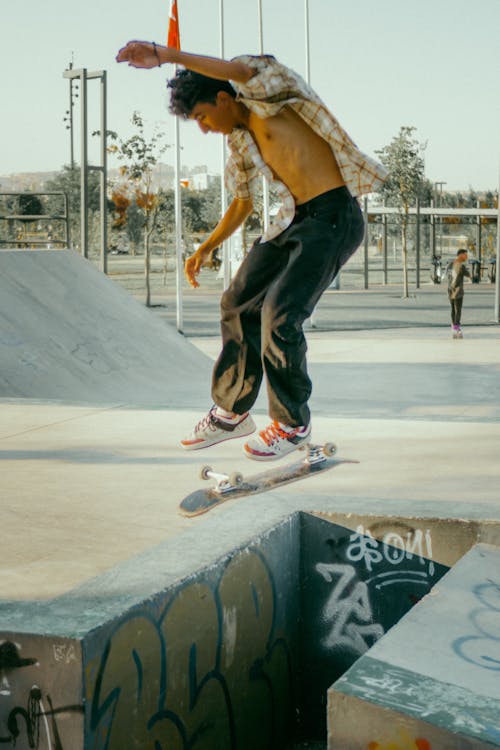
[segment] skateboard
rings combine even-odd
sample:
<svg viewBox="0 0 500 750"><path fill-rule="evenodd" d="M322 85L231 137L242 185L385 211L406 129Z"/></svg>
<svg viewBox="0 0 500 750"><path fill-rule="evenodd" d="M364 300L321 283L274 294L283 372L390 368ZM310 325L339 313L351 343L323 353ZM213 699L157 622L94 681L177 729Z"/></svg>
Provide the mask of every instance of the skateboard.
<svg viewBox="0 0 500 750"><path fill-rule="evenodd" d="M343 463L358 463L357 461L344 459L335 457L336 451L336 446L330 442L322 445L308 444L298 449L306 453L305 457L287 464L274 467L261 473L245 477L239 471L228 474L215 472L210 466L204 466L199 474L202 480L214 479L215 485L206 489L200 489L191 493L181 501L179 509L181 514L188 517L198 516L220 505L230 499L261 493L323 471L329 470Z"/></svg>

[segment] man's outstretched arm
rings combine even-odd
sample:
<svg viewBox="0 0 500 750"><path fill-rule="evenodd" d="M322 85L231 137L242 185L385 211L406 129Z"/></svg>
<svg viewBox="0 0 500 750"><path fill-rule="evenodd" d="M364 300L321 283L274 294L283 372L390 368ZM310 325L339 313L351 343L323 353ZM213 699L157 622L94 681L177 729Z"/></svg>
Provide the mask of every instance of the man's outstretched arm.
<svg viewBox="0 0 500 750"><path fill-rule="evenodd" d="M185 261L185 274L188 281L195 288L199 286L197 279L199 272L204 261L214 249L218 247L227 239L232 235L251 213L253 206L252 199L245 199L235 198L231 203L223 216L211 234L189 258Z"/></svg>
<svg viewBox="0 0 500 750"><path fill-rule="evenodd" d="M180 65L190 70L218 80L231 80L245 84L255 73L250 66L238 61L228 61L218 58L193 54L185 52L153 43L135 40L128 42L118 53L116 57L117 62L128 62L129 66L149 69L165 63L171 63Z"/></svg>

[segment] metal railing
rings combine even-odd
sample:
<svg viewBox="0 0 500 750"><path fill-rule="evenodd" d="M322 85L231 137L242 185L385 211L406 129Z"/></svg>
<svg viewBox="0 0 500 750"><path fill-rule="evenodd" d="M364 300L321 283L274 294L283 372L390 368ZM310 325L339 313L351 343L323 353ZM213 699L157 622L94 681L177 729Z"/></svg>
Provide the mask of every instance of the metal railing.
<svg viewBox="0 0 500 750"><path fill-rule="evenodd" d="M62 239L56 239L51 237L37 238L37 233L33 233L27 234L25 226L21 227L23 231L18 233L14 239L13 237L3 239L0 234L0 245L12 245L21 247L32 246L47 246L47 244L65 247L70 247L70 227L69 218L68 197L67 193L60 191L13 192L2 192L0 194L0 198L9 196L13 197L26 196L60 196L63 200L63 213L37 214L21 214L17 213L7 214L0 214L0 221L12 221L24 224L28 222L41 222L49 224L53 222L61 222L63 225L63 235Z"/></svg>

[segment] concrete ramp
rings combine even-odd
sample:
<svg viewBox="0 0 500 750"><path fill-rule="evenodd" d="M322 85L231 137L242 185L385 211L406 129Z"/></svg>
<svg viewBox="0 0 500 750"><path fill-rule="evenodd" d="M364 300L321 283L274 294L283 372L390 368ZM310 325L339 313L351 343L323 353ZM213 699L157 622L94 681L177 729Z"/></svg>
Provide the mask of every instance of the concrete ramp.
<svg viewBox="0 0 500 750"><path fill-rule="evenodd" d="M13 399L60 400L81 403L122 403L144 405L206 406L209 399L211 364L209 358L202 354L171 326L156 319L150 311L138 303L91 264L73 251L34 251L2 250L0 254L0 398Z"/></svg>
<svg viewBox="0 0 500 750"><path fill-rule="evenodd" d="M500 548L480 543L457 563L419 604L415 607L362 657L330 688L328 702L329 750L385 750L396 748L407 750L481 750L500 746Z"/></svg>

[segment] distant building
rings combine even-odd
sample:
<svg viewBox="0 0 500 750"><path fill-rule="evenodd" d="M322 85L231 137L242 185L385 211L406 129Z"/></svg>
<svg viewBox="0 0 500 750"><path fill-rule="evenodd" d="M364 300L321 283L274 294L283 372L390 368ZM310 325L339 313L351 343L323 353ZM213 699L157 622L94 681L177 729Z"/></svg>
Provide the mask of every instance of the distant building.
<svg viewBox="0 0 500 750"><path fill-rule="evenodd" d="M204 172L200 172L195 174L190 175L189 180L189 187L193 190L206 190L211 187L218 184L220 181L220 176Z"/></svg>

